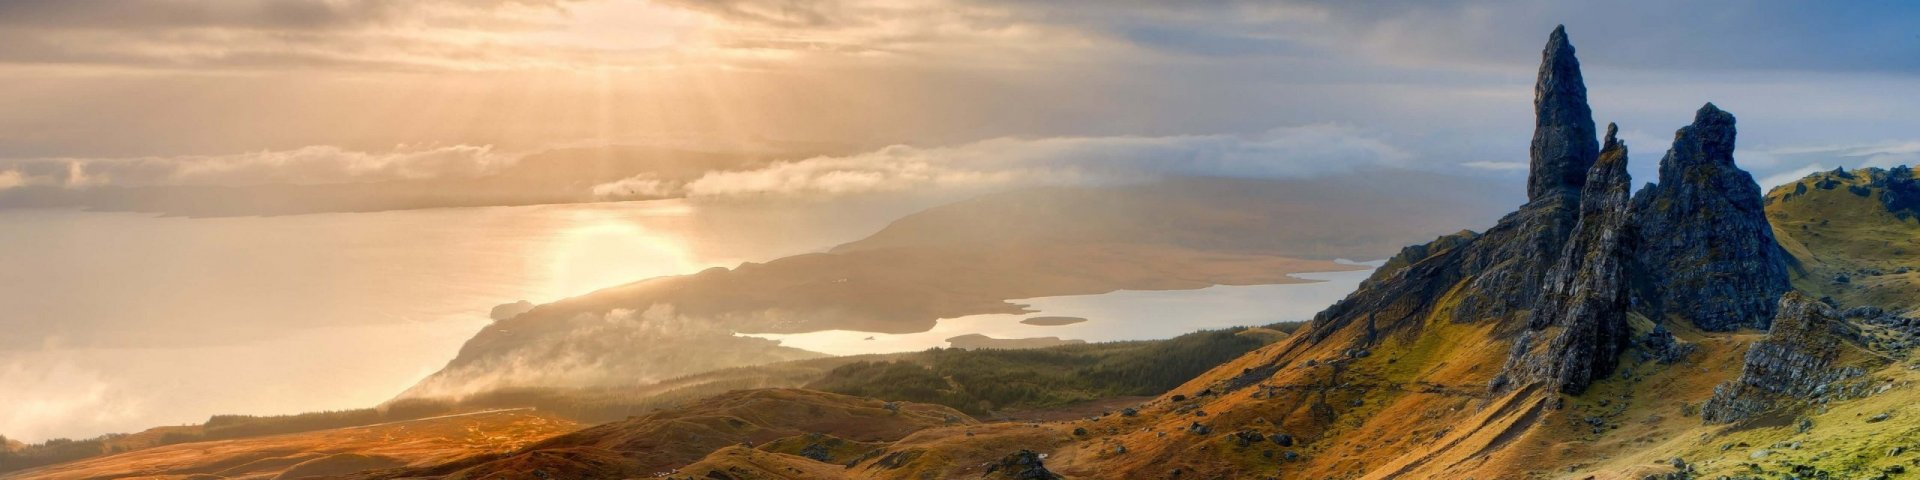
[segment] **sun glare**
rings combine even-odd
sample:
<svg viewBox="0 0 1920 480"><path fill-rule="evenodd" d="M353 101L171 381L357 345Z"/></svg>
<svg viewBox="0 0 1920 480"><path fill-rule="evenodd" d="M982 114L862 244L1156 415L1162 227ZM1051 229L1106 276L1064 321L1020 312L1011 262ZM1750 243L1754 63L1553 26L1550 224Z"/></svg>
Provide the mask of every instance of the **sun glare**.
<svg viewBox="0 0 1920 480"><path fill-rule="evenodd" d="M677 238L655 232L638 223L606 211L573 212L569 221L576 225L560 231L547 249L547 267L549 274L549 293L558 296L576 295L642 278L686 272L702 267L693 257L689 249ZM655 272L644 276L634 276L634 271Z"/></svg>

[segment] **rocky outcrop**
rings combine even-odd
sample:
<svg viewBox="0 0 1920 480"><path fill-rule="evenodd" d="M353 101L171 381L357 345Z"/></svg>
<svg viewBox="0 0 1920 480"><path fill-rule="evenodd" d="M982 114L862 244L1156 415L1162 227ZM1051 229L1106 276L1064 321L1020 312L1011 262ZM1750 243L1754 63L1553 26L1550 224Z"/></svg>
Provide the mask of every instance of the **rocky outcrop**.
<svg viewBox="0 0 1920 480"><path fill-rule="evenodd" d="M1639 250L1646 288L1636 296L1642 309L1657 319L1667 314L1689 319L1705 331L1727 331L1743 327L1766 328L1780 294L1789 290L1787 265L1766 218L1759 188L1752 176L1734 165L1735 117L1710 103L1699 109L1692 124L1677 131L1673 147L1660 162L1659 183L1647 187L1635 196L1633 215L1646 244Z"/></svg>
<svg viewBox="0 0 1920 480"><path fill-rule="evenodd" d="M1028 450L1021 450L1003 457L1000 461L988 465L984 478L992 478L1014 480L1052 480L1064 478L1048 470L1044 466L1041 454Z"/></svg>
<svg viewBox="0 0 1920 480"><path fill-rule="evenodd" d="M1544 382L1556 390L1578 395L1590 381L1610 373L1631 334L1626 318L1629 310L1626 276L1634 247L1628 221L1631 180L1627 170L1627 147L1616 139L1617 126L1609 124L1603 151L1584 182L1579 220L1553 268L1548 273L1532 311L1533 317L1505 368L1505 380L1496 378L1496 386L1512 380L1522 383ZM1545 336L1536 346L1533 340Z"/></svg>
<svg viewBox="0 0 1920 480"><path fill-rule="evenodd" d="M1634 343L1640 355L1640 361L1655 361L1661 364L1672 364L1682 361L1698 348L1695 344L1680 341L1670 330L1663 325L1656 325L1653 329L1637 338Z"/></svg>
<svg viewBox="0 0 1920 480"><path fill-rule="evenodd" d="M1920 180L1916 180L1911 167L1900 165L1885 171L1875 168L1868 170L1873 176L1872 186L1880 188L1880 201L1889 213L1904 221L1920 215Z"/></svg>
<svg viewBox="0 0 1920 480"><path fill-rule="evenodd" d="M1859 333L1838 316L1829 305L1792 291L1782 297L1766 338L1749 346L1740 377L1715 387L1713 396L1701 406L1702 419L1710 423L1726 423L1744 420L1773 409L1788 406L1791 402L1816 400L1836 389L1834 383L1864 374L1861 369L1837 364Z"/></svg>
<svg viewBox="0 0 1920 480"><path fill-rule="evenodd" d="M1371 284L1391 275L1412 264L1423 260L1439 253L1469 244L1479 233L1468 230L1462 230L1455 233L1441 236L1427 243L1407 246L1395 255L1391 257L1376 270L1364 284Z"/></svg>
<svg viewBox="0 0 1920 480"><path fill-rule="evenodd" d="M1306 332L1315 343L1336 331L1363 319L1378 329L1408 328L1441 307L1452 309L1443 313L1456 322L1515 322L1531 309L1549 269L1554 266L1579 216L1581 187L1596 156L1593 124L1577 62L1563 28L1554 30L1544 51L1535 102L1538 117L1532 150L1532 174L1529 180L1529 202L1480 235L1464 232L1438 238L1432 243L1406 248L1351 295L1318 314ZM1461 283L1474 294L1464 296L1454 305L1439 305L1438 299Z"/></svg>
<svg viewBox="0 0 1920 480"><path fill-rule="evenodd" d="M1535 90L1536 125L1530 148L1531 155L1528 198L1532 201L1555 195L1572 195L1580 192L1591 165L1597 160L1598 146L1595 142L1595 129L1578 60L1562 26L1553 31L1543 52Z"/></svg>
<svg viewBox="0 0 1920 480"><path fill-rule="evenodd" d="M1659 325L1670 315L1686 318L1711 331L1768 324L1779 295L1788 289L1783 253L1771 235L1756 182L1733 164L1734 118L1710 104L1700 110L1693 124L1679 130L1674 145L1661 162L1661 182L1633 196L1625 145L1616 138L1617 126L1608 125L1604 150L1596 152L1591 115L1576 58L1563 29L1557 29L1547 42L1536 90L1536 115L1528 203L1482 234L1462 233L1442 237L1429 244L1404 249L1353 294L1320 313L1305 334L1316 343L1346 328L1366 329L1350 336L1365 349L1382 336L1414 332L1429 317L1468 323L1493 322L1496 331L1514 340L1503 369L1490 380L1495 391L1523 385L1545 385L1545 390L1576 394L1609 372L1634 340L1627 318L1632 311L1645 314ZM1648 354L1669 362L1685 358L1687 349L1665 332L1647 340Z"/></svg>

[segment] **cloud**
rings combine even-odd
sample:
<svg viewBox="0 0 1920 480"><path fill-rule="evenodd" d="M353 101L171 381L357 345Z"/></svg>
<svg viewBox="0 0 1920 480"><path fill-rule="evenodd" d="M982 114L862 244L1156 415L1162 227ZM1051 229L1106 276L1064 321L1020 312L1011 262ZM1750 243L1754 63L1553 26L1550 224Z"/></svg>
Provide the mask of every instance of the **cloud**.
<svg viewBox="0 0 1920 480"><path fill-rule="evenodd" d="M0 409L0 433L12 438L32 442L41 441L77 431L106 431L142 414L142 405L137 396L118 387L100 372L79 366L71 352L50 347L47 351L0 353L0 405L8 406Z"/></svg>
<svg viewBox="0 0 1920 480"><path fill-rule="evenodd" d="M1920 141L1891 141L1874 144L1852 146L1837 149L1836 154L1845 158L1862 159L1858 167L1868 167L1889 168L1901 165L1912 165L1920 163Z"/></svg>
<svg viewBox="0 0 1920 480"><path fill-rule="evenodd" d="M1523 171L1528 169L1529 165L1524 162L1508 162L1486 161L1474 161L1461 164L1462 166L1473 169L1497 171Z"/></svg>
<svg viewBox="0 0 1920 480"><path fill-rule="evenodd" d="M726 368L813 357L819 354L779 346L779 341L733 335L720 319L681 315L673 304L654 304L643 310L616 309L603 313L580 313L564 320L564 324L550 329L534 329L518 326L521 339L512 345L461 358L407 391L401 397L459 397L502 388L539 386L548 387L579 387L643 385L671 378Z"/></svg>
<svg viewBox="0 0 1920 480"><path fill-rule="evenodd" d="M1732 1L1674 3L1649 0L1595 4L1544 4L1511 0L1390 1L1380 2L1226 0L1206 3L1204 8L1150 1L984 0L856 1L725 0L721 1L670 0L667 4L710 15L734 27L722 30L729 35L773 38L782 35L841 41L889 51L947 41L988 38L986 32L1056 32L1103 44L1105 48L1236 58L1325 54L1329 53L1393 64L1475 68L1491 65L1524 65L1537 52L1544 32L1556 24L1567 23L1584 49L1582 57L1637 68L1913 72L1920 69L1920 44L1909 41L1913 7L1898 5L1843 9L1814 4L1754 4ZM1856 45L1886 45L1887 50L1848 48ZM853 35L849 32L887 33L883 35ZM819 42L794 42L796 48Z"/></svg>
<svg viewBox="0 0 1920 480"><path fill-rule="evenodd" d="M1896 166L1920 164L1920 140L1890 140L1852 144L1837 144L1789 146L1758 149L1745 153L1738 153L1742 166L1759 172L1774 171L1758 182L1764 188L1770 188L1797 180L1809 174L1836 168L1864 168L1869 167L1888 168Z"/></svg>
<svg viewBox="0 0 1920 480"><path fill-rule="evenodd" d="M569 23L568 9L576 0L430 0L399 2L380 0L279 0L267 2L217 0L19 0L0 3L0 63L39 65L78 65L180 70L342 67L351 70L447 70L517 68L604 50L552 41L551 33Z"/></svg>
<svg viewBox="0 0 1920 480"><path fill-rule="evenodd" d="M1438 165L1524 158L1531 76L1546 32L1562 21L1573 31L1601 119L1665 134L1708 98L1741 114L1743 138L1785 143L1847 142L1904 134L1920 47L1911 37L1912 7L1884 4L1859 8L1725 3L1537 4L1498 0L1421 2L1221 1L1190 5L1151 1L913 0L697 0L459 1L288 0L283 2L156 0L0 1L0 104L0 157L163 155L258 148L263 136L280 145L482 144L527 151L555 142L604 141L608 135L662 135L680 132L737 138L764 137L865 150L890 144L945 145L998 137L1053 138L1254 133L1267 126L1335 122L1375 128ZM791 181L855 190L895 172L861 171ZM637 179L597 192L613 198L682 190L681 182ZM268 129L259 118L285 118Z"/></svg>
<svg viewBox="0 0 1920 480"><path fill-rule="evenodd" d="M1815 163L1791 170L1778 173L1762 178L1757 182L1763 191L1770 190L1781 185L1795 181L1817 172L1831 169L1823 164Z"/></svg>
<svg viewBox="0 0 1920 480"><path fill-rule="evenodd" d="M39 159L0 161L0 189L30 185L46 185L79 188L101 186L243 186L281 184L302 185L449 178L472 178L496 172L515 163L518 157L495 152L488 146L457 145L453 146L376 153L353 151L331 146L311 146L298 149L227 155L96 159Z"/></svg>
<svg viewBox="0 0 1920 480"><path fill-rule="evenodd" d="M675 196L679 194L678 189L672 184L650 173L638 175L620 180L596 185L591 189L593 195L597 198L609 199L630 198L662 198Z"/></svg>
<svg viewBox="0 0 1920 480"><path fill-rule="evenodd" d="M1000 138L954 146L929 148L897 145L858 155L816 157L749 170L713 172L680 186L677 191L691 198L774 196L829 196L867 193L933 190L965 190L1011 186L1083 184L1128 181L1165 176L1219 176L1265 178L1304 178L1378 167L1405 167L1413 155L1354 128L1332 124L1275 129L1253 137L1221 135L1018 138ZM635 182L631 179L595 187L596 192L617 191ZM643 178L638 185L650 189L664 188Z"/></svg>

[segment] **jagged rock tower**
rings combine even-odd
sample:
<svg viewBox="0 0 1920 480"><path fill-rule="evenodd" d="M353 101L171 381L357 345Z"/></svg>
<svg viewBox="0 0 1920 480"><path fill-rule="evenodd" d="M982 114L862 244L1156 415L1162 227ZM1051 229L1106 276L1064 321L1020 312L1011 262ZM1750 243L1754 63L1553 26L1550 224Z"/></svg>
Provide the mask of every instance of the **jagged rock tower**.
<svg viewBox="0 0 1920 480"><path fill-rule="evenodd" d="M1317 315L1307 334L1317 343L1361 317L1376 316L1375 325L1382 329L1410 328L1438 310L1456 322L1510 322L1531 309L1549 269L1558 264L1557 260L1580 215L1580 199L1587 175L1597 156L1593 125L1578 64L1563 28L1556 28L1544 50L1536 88L1536 125L1532 145L1528 203L1482 234L1461 233L1441 238L1430 244L1405 249L1356 292ZM1450 305L1437 305L1435 301L1457 286L1473 293Z"/></svg>
<svg viewBox="0 0 1920 480"><path fill-rule="evenodd" d="M1654 319L1681 318L1710 330L1765 325L1787 283L1782 253L1771 236L1756 183L1732 162L1733 117L1710 104L1683 130L1662 162L1661 183L1632 196L1626 145L1616 138L1617 127L1609 124L1603 149L1599 148L1579 64L1564 28L1555 28L1544 49L1535 91L1536 122L1530 151L1529 202L1482 234L1461 233L1404 250L1354 293L1320 313L1305 334L1316 344L1347 328L1368 328L1367 334L1337 337L1359 339L1352 348L1365 349L1387 335L1417 336L1431 318L1460 323L1493 323L1495 333L1513 341L1504 369L1491 380L1494 391L1530 386L1577 395L1590 383L1609 374L1630 337L1629 312L1639 311Z"/></svg>
<svg viewBox="0 0 1920 480"><path fill-rule="evenodd" d="M1151 406L1160 424L1281 429L1313 450L1298 460L1304 478L1506 478L1564 450L1561 423L1581 412L1550 412L1610 374L1633 343L1634 328L1656 300L1669 315L1646 315L1656 324L1639 345L1660 349L1662 363L1683 362L1687 351L1659 326L1692 320L1709 329L1751 321L1785 289L1785 270L1773 267L1779 248L1767 235L1758 187L1732 163L1733 118L1711 106L1678 135L1662 166L1660 184L1635 197L1628 171L1628 147L1609 124L1602 143L1596 136L1580 68L1565 29L1555 29L1543 50L1537 85L1527 202L1482 233L1464 231L1404 249L1347 297L1319 313L1298 335L1223 365L1179 388L1184 393ZM1129 478L1161 478L1171 466L1196 478L1234 477L1253 448L1221 448L1220 437L1204 433L1172 436L1143 429L1128 436L1142 440L1135 452L1098 460ZM1772 405L1764 399L1748 402L1752 388L1735 386L1714 405L1739 412ZM1762 373L1785 358L1771 350L1751 355L1748 369ZM1728 306L1688 305L1689 301L1718 301L1737 296ZM1800 324L1790 314L1778 329L1792 331ZM1787 364L1823 366L1794 356Z"/></svg>
<svg viewBox="0 0 1920 480"><path fill-rule="evenodd" d="M1629 306L1627 273L1633 260L1634 235L1629 229L1629 201L1632 185L1627 169L1627 146L1616 138L1617 126L1609 123L1604 147L1585 180L1578 224L1554 268L1550 270L1535 305L1528 329L1517 342L1506 368L1509 381L1552 382L1552 387L1570 393L1580 393L1589 382L1610 373L1630 334L1626 317ZM1535 342L1542 331L1551 336L1537 346Z"/></svg>
<svg viewBox="0 0 1920 480"><path fill-rule="evenodd" d="M1692 124L1676 131L1674 144L1660 163L1659 183L1647 187L1635 196L1633 214L1647 243L1640 251L1647 286L1639 296L1641 310L1653 318L1670 315L1688 319L1706 331L1726 331L1744 327L1766 329L1774 314L1779 297L1790 289L1785 254L1778 246L1765 216L1761 190L1751 175L1734 165L1735 117L1710 103L1700 107Z"/></svg>
<svg viewBox="0 0 1920 480"><path fill-rule="evenodd" d="M1581 192L1591 166L1597 160L1598 148L1595 142L1595 125L1587 99L1586 90L1575 51L1562 26L1553 31L1543 52L1535 89L1536 124L1530 148L1530 173L1528 185L1528 197L1530 201L1554 195L1577 195Z"/></svg>

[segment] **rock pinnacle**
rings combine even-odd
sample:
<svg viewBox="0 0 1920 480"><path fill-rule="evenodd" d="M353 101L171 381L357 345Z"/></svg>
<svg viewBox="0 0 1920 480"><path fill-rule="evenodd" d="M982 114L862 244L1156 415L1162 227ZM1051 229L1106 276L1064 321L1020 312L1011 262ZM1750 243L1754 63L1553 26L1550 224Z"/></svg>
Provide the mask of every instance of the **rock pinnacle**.
<svg viewBox="0 0 1920 480"><path fill-rule="evenodd" d="M1595 129L1578 60L1562 25L1553 31L1543 52L1535 90L1536 127L1530 147L1530 175L1528 183L1528 196L1530 201L1561 195L1579 195L1588 172L1598 155Z"/></svg>

